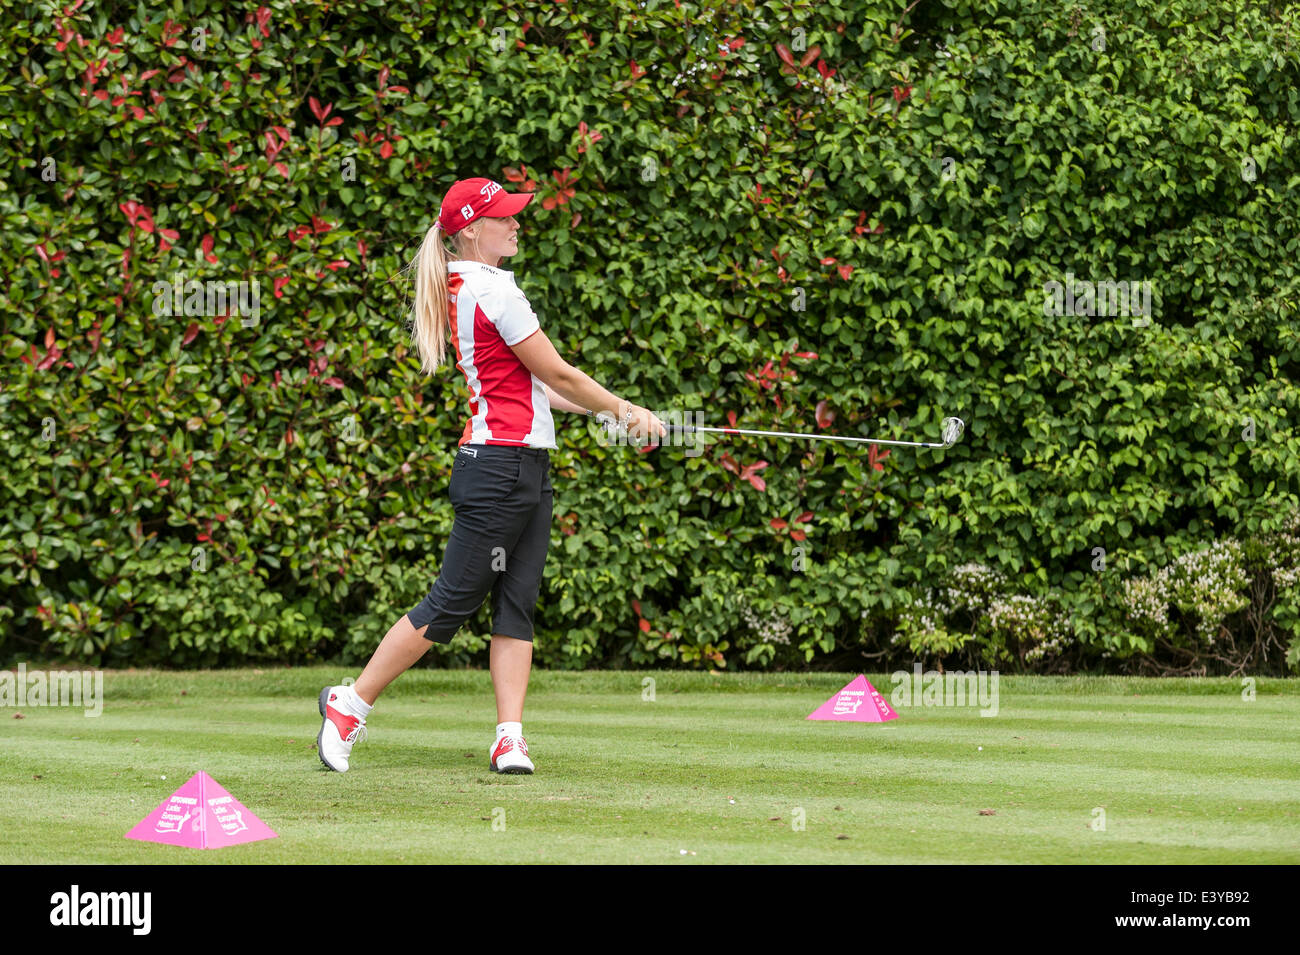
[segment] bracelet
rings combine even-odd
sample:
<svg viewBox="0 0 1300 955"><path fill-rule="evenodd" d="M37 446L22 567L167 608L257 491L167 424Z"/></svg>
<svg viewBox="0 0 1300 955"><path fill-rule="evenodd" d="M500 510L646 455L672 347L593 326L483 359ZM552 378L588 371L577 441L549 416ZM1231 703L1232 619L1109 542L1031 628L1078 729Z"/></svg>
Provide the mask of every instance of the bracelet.
<svg viewBox="0 0 1300 955"><path fill-rule="evenodd" d="M594 417L612 431L621 427L622 431L627 432L634 416L633 411L634 405L629 400L627 409L621 426L617 425L615 417L607 412L596 412L589 409L585 412L587 417Z"/></svg>

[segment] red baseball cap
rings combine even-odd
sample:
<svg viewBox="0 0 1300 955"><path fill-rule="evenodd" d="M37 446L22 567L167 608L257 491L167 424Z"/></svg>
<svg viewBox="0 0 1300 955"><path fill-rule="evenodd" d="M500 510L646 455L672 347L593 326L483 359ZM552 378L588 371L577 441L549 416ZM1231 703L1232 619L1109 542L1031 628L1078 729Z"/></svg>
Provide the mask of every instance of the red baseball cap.
<svg viewBox="0 0 1300 955"><path fill-rule="evenodd" d="M507 193L500 184L485 178L472 178L457 181L451 186L442 202L438 220L447 235L455 234L475 219L483 216L496 217L509 217L519 212L534 198L532 193Z"/></svg>

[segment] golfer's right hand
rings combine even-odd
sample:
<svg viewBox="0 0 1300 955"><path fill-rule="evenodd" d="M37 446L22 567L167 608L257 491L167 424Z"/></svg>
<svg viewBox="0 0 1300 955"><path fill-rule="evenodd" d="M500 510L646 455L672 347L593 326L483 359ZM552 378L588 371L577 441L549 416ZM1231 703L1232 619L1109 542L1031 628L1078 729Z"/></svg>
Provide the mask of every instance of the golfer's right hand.
<svg viewBox="0 0 1300 955"><path fill-rule="evenodd" d="M631 408L632 418L628 425L628 435L636 443L641 445L651 443L652 435L661 438L666 437L667 432L660 419L647 409L633 404Z"/></svg>

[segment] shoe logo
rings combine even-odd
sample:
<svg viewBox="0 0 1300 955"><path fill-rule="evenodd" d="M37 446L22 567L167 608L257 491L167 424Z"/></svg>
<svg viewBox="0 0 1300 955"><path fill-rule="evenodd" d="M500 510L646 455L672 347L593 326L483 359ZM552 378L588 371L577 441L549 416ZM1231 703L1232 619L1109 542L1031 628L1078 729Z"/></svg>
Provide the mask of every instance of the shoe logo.
<svg viewBox="0 0 1300 955"><path fill-rule="evenodd" d="M353 742L361 722L359 718L346 716L334 708L326 706L326 718L333 724L344 742Z"/></svg>
<svg viewBox="0 0 1300 955"><path fill-rule="evenodd" d="M526 742L521 738L506 736L497 742L497 745L492 756L494 763L498 756L503 755L513 750L518 750L521 754L526 756L528 752Z"/></svg>
<svg viewBox="0 0 1300 955"><path fill-rule="evenodd" d="M329 697L329 702L333 702L337 699L337 695L332 693Z"/></svg>

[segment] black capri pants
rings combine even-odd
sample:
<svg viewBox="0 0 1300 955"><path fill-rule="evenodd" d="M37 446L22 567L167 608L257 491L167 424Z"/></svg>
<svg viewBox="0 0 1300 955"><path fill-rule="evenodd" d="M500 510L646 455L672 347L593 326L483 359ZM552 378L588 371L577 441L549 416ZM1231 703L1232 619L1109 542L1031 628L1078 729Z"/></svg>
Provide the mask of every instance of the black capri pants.
<svg viewBox="0 0 1300 955"><path fill-rule="evenodd" d="M465 621L475 614L490 591L492 598L492 633L529 641L533 640L533 616L549 546L553 501L548 450L516 446L467 444L457 451L448 491L456 515L438 577L428 595L406 615L417 631L426 626L423 636L433 642L446 644Z"/></svg>

